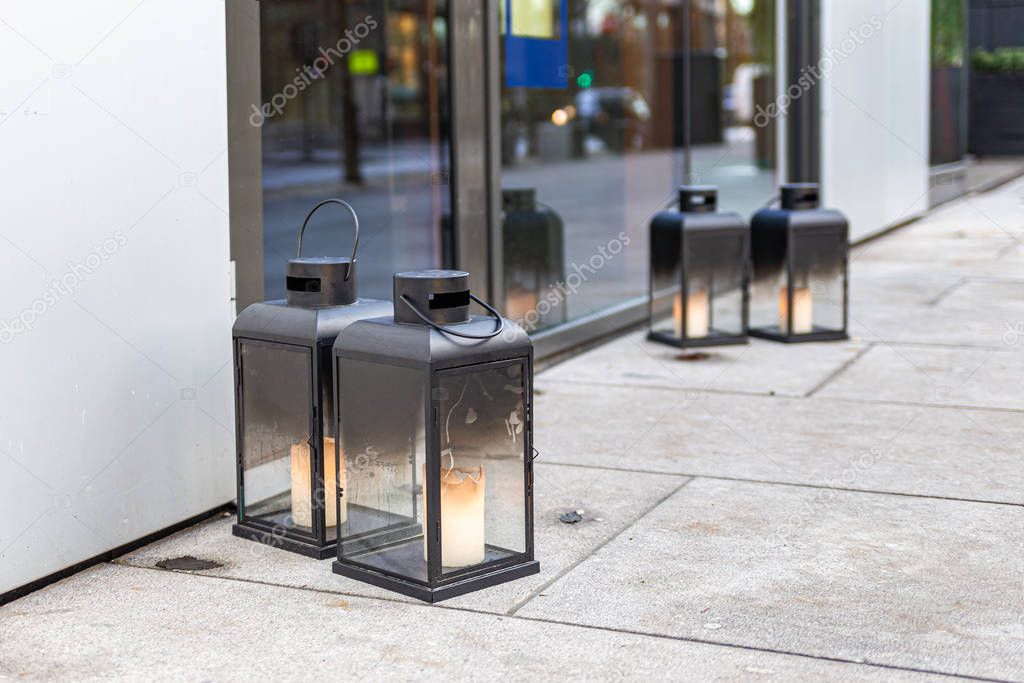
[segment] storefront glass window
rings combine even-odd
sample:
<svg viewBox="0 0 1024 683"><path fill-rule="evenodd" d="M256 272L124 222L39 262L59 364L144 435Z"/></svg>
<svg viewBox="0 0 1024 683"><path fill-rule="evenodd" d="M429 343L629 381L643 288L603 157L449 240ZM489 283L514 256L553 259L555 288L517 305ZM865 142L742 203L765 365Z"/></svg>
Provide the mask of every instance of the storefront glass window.
<svg viewBox="0 0 1024 683"><path fill-rule="evenodd" d="M718 185L721 209L751 213L772 197L775 183L775 121L756 115L775 99L775 4L773 0L694 0L690 2L691 90L684 93L684 3L666 3L659 0L504 0L500 154L505 211L503 269L507 314L522 318L525 301L550 301L524 322L533 333L584 316L643 299L647 285L647 226L652 215L672 202L683 182ZM690 178L684 171L684 110L690 108L692 159ZM548 279L540 292L523 293L534 285L538 262Z"/></svg>
<svg viewBox="0 0 1024 683"><path fill-rule="evenodd" d="M965 66L966 36L966 13L965 0L932 0L931 25L931 89L930 162L933 166L960 161L966 153L967 72Z"/></svg>
<svg viewBox="0 0 1024 683"><path fill-rule="evenodd" d="M296 224L314 203L326 197L341 196L357 209L365 230L360 245L360 294L367 297L390 298L393 272L442 264L442 229L450 229L450 193L446 1L353 0L341 3L327 0L265 0L260 3L261 34L263 201L266 299L284 297L284 263L293 255ZM331 230L310 230L305 245L310 253L339 254L347 237Z"/></svg>

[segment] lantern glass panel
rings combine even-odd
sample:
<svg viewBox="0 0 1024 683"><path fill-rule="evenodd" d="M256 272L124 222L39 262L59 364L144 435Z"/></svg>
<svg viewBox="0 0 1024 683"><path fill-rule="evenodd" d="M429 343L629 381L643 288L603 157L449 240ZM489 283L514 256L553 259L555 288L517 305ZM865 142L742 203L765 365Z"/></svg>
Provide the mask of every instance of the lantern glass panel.
<svg viewBox="0 0 1024 683"><path fill-rule="evenodd" d="M526 525L525 462L527 442L524 396L527 389L524 380L526 368L523 361L449 370L439 373L438 388L440 415L440 467L441 564L443 573L448 574L485 563L500 561L526 552Z"/></svg>
<svg viewBox="0 0 1024 683"><path fill-rule="evenodd" d="M690 275L687 281L686 337L693 339L714 336L733 336L745 334L743 328L745 237L741 234L722 235L690 236L687 243L687 271Z"/></svg>
<svg viewBox="0 0 1024 683"><path fill-rule="evenodd" d="M241 408L244 418L241 423L243 481L242 502L245 517L300 535L313 535L312 523L314 467L310 452L312 421L310 412L311 398L311 352L301 347L245 340L238 343L242 378ZM333 453L326 457L331 461L333 471Z"/></svg>
<svg viewBox="0 0 1024 683"><path fill-rule="evenodd" d="M653 332L681 337L681 332L679 328L682 284L681 233L678 229L664 229L651 231L651 320L651 328Z"/></svg>
<svg viewBox="0 0 1024 683"><path fill-rule="evenodd" d="M844 327L844 285L846 237L842 232L830 229L801 231L794 239L791 268L792 274L792 333L797 334L828 331L841 331ZM780 294L780 325L785 332L787 328L783 314L788 303L784 303L785 289Z"/></svg>
<svg viewBox="0 0 1024 683"><path fill-rule="evenodd" d="M314 496L325 509L325 540L333 543L337 538L337 519L338 503L336 487L345 484L345 469L341 470L340 480L335 476L336 470L335 454L336 448L335 422L333 418L335 407L333 380L332 345L323 343L318 350L320 358L319 369L323 376L321 380L320 422L324 436L324 467L323 471L324 483L322 487L318 484L314 486Z"/></svg>
<svg viewBox="0 0 1024 683"><path fill-rule="evenodd" d="M783 299L787 290L786 251L786 233L780 231L754 231L752 238L755 255L755 263L751 288L750 313L750 325L752 329L761 329L785 333L786 326Z"/></svg>
<svg viewBox="0 0 1024 683"><path fill-rule="evenodd" d="M340 435L339 466L346 473L342 496L342 541L339 557L400 577L426 584L428 577L423 541L423 520L425 516L421 493L426 456L424 422L425 380L422 372L410 368L351 359L340 359L339 366Z"/></svg>

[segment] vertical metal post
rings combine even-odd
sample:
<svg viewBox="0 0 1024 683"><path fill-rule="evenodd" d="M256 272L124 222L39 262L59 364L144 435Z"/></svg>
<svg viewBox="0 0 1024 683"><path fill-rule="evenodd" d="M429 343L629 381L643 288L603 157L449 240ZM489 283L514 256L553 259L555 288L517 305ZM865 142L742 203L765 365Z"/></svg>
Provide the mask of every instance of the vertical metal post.
<svg viewBox="0 0 1024 683"><path fill-rule="evenodd" d="M683 184L693 184L692 175L691 126L692 98L691 63L692 40L691 11L691 0L684 0L683 43L683 121L684 167Z"/></svg>
<svg viewBox="0 0 1024 683"><path fill-rule="evenodd" d="M490 275L490 216L487 107L481 104L488 87L485 17L489 14L479 0L450 0L450 42L449 55L450 63L452 174L453 191L452 202L455 266L470 273L470 284L473 291L491 298Z"/></svg>
<svg viewBox="0 0 1024 683"><path fill-rule="evenodd" d="M820 89L822 85L819 81L791 103L786 122L787 128L788 159L787 182L820 182L820 156L821 152L820 129ZM806 68L818 64L821 54L820 22L821 18L819 0L785 0L787 4L787 31L786 88L797 83Z"/></svg>
<svg viewBox="0 0 1024 683"><path fill-rule="evenodd" d="M229 194L229 227L230 257L234 265L234 284L236 313L251 304L264 300L264 271L261 127L252 123L253 106L259 106L261 93L260 28L260 6L256 0L230 0L225 3L228 138Z"/></svg>
<svg viewBox="0 0 1024 683"><path fill-rule="evenodd" d="M484 33L487 87L486 91L488 144L487 153L489 212L488 217L490 244L489 249L490 279L490 301L500 311L505 311L503 235L502 180L502 145L501 112L502 85L501 81L502 45L501 10L499 4L507 1L486 2L485 29Z"/></svg>

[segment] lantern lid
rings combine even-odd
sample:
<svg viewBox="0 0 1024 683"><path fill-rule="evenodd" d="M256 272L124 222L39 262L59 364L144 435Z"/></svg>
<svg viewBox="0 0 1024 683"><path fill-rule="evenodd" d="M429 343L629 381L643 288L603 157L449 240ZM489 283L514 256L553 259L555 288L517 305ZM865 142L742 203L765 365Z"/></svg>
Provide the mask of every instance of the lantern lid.
<svg viewBox="0 0 1024 683"><path fill-rule="evenodd" d="M308 307L321 307L353 304L357 299L355 271L356 267L356 255L359 239L359 218L352 206L343 200L331 198L320 202L307 214L299 231L296 257L288 261L286 269L287 300L289 305ZM350 257L321 256L317 257L302 257L302 245L304 232L315 211L329 204L336 204L348 210L354 222L354 240Z"/></svg>
<svg viewBox="0 0 1024 683"><path fill-rule="evenodd" d="M355 263L350 257L338 257L322 256L289 259L286 268L287 302L291 305L309 307L348 305L353 303L357 300L355 270Z"/></svg>
<svg viewBox="0 0 1024 683"><path fill-rule="evenodd" d="M422 325L426 324L404 299L408 298L425 317L439 325L469 322L470 290L468 273L460 270L418 270L398 273L394 275L394 320L400 323Z"/></svg>
<svg viewBox="0 0 1024 683"><path fill-rule="evenodd" d="M684 185L679 187L679 211L689 213L708 213L715 212L717 207L717 187L706 185Z"/></svg>
<svg viewBox="0 0 1024 683"><path fill-rule="evenodd" d="M820 191L818 183L789 183L781 186L780 192L781 198L781 208L785 210L802 210L818 208L820 201Z"/></svg>

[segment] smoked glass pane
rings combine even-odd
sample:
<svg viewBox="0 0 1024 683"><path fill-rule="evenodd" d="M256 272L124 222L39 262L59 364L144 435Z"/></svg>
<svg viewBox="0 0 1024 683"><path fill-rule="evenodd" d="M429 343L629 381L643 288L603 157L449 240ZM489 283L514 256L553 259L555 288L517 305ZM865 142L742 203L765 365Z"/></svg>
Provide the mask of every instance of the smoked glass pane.
<svg viewBox="0 0 1024 683"><path fill-rule="evenodd" d="M837 331L843 329L843 277L846 234L842 231L821 229L812 231L800 231L794 237L793 260L793 334L816 332Z"/></svg>
<svg viewBox="0 0 1024 683"><path fill-rule="evenodd" d="M242 421L243 510L246 518L264 521L283 531L302 534L312 534L313 471L310 450L311 426L311 355L308 349L250 341L239 341L239 350L242 373L241 415ZM333 443L330 444L330 457L325 450L320 455L333 463Z"/></svg>
<svg viewBox="0 0 1024 683"><path fill-rule="evenodd" d="M712 235L691 237L687 243L688 279L686 336L691 339L721 336L734 336L742 333L742 321L744 254L744 236L738 235Z"/></svg>
<svg viewBox="0 0 1024 683"><path fill-rule="evenodd" d="M425 513L420 492L425 460L424 403L425 383L423 371L357 360L342 359L339 372L341 465L346 473L342 499L341 558L419 582L427 581L427 566L423 548L422 521Z"/></svg>
<svg viewBox="0 0 1024 683"><path fill-rule="evenodd" d="M651 321L652 331L678 338L682 337L681 322L681 298L682 276L681 246L682 232L677 220L658 220L652 227L650 234L651 245L650 274L652 291L651 308Z"/></svg>
<svg viewBox="0 0 1024 683"><path fill-rule="evenodd" d="M525 402L524 363L486 367L468 372L457 371L442 374L439 389L440 396L441 564L445 573L488 562L504 559L525 552Z"/></svg>

